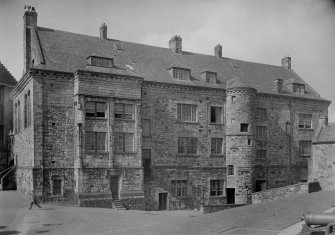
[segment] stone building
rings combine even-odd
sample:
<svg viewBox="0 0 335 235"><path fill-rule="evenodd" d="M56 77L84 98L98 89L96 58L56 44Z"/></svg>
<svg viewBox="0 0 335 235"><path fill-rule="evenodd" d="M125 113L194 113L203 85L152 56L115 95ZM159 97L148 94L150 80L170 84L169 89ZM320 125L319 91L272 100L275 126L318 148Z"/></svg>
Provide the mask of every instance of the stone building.
<svg viewBox="0 0 335 235"><path fill-rule="evenodd" d="M13 76L10 73L0 61L0 173L4 170L9 166L11 153L10 152L10 138L8 135L9 131L13 129L12 120L13 122L12 115L12 101L9 96L10 92L17 83Z"/></svg>
<svg viewBox="0 0 335 235"><path fill-rule="evenodd" d="M83 35L53 29L38 27L36 11L27 11L24 15L24 33L25 73L12 93L14 104L15 153L18 157L17 182L19 189L25 192L33 191L45 200L51 200L56 197L67 197L74 194L81 198L98 200L104 195L120 199L126 208L166 209L197 208L202 204L249 203L251 192L306 181L308 177L308 163L311 153L311 142L318 125L319 116L327 116L330 102L324 99L291 69L291 57L285 57L282 61L282 67L243 61L224 57L221 44L215 47L213 56L183 51L181 36L171 37L168 49L107 38L107 25L101 25L99 37Z"/></svg>
<svg viewBox="0 0 335 235"><path fill-rule="evenodd" d="M319 182L322 189L325 190L335 190L335 123L328 123L327 118L321 118L319 126L316 131L315 135L313 139L313 155L309 167L309 177L310 181L315 181Z"/></svg>

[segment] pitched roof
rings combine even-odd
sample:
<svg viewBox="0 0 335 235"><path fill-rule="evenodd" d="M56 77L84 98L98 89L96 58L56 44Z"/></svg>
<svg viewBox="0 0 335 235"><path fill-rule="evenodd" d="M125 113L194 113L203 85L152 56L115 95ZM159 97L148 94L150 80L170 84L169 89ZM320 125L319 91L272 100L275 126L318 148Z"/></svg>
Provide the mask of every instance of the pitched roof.
<svg viewBox="0 0 335 235"><path fill-rule="evenodd" d="M1 62L0 63L0 84L3 85L15 85L17 82L11 74Z"/></svg>
<svg viewBox="0 0 335 235"><path fill-rule="evenodd" d="M335 123L328 123L328 125L322 127L322 128L319 132L316 132L316 136L313 139L313 143L335 143Z"/></svg>
<svg viewBox="0 0 335 235"><path fill-rule="evenodd" d="M182 54L177 54L168 48L164 48L123 41L111 39L102 40L98 37L89 36L56 30L38 27L37 32L41 50L45 60L45 64L41 64L35 67L42 69L70 72L74 72L87 65L86 57L93 56L97 56L114 58L114 64L120 68L133 68L132 72L139 76L143 77L145 81L151 81L192 86L209 87L226 89L227 80L239 77L246 86L254 88L259 92L266 93L273 93L277 94L274 88L274 80L280 78L284 81L292 79L299 80L302 84L306 84L306 94L302 95L293 93L284 88L282 95L319 99L323 99L292 70L286 69L280 66L269 65L226 58L218 58L213 55L207 55L183 51ZM191 70L191 80L189 81L175 79L169 74L168 69L179 64ZM201 78L201 73L204 69L217 72L217 84L207 83ZM124 50L119 50L115 47L115 43L122 44Z"/></svg>
<svg viewBox="0 0 335 235"><path fill-rule="evenodd" d="M251 86L247 85L240 77L236 77L236 78L231 79L227 81L227 89L236 88L251 88Z"/></svg>

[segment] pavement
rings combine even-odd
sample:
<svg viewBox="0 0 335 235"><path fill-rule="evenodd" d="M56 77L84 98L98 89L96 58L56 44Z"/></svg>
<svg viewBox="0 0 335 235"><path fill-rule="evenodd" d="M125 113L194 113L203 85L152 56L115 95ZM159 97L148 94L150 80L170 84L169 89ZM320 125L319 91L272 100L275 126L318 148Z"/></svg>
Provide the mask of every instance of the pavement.
<svg viewBox="0 0 335 235"><path fill-rule="evenodd" d="M292 198L283 199L259 204L246 206L204 215L201 215L199 211L188 210L172 211L138 211L132 210L122 211L100 208L89 208L67 207L49 204L41 204L42 208L40 209L34 206L32 210L28 210L29 202L16 191L0 191L0 235L5 234L99 234L107 235L112 234L136 234L151 235L194 234L204 235L208 234L215 235L249 234L266 235L283 234L287 235L294 234L298 234L294 230L284 230L299 222L303 213L308 212L321 212L329 209L335 200L335 191L323 191L310 194L305 194Z"/></svg>

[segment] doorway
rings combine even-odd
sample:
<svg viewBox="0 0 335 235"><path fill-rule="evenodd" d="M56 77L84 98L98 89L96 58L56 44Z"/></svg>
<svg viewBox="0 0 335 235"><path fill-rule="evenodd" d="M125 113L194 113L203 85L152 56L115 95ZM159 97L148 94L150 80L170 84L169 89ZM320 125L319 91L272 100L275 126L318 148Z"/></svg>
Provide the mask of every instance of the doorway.
<svg viewBox="0 0 335 235"><path fill-rule="evenodd" d="M111 176L110 179L110 188L112 195L112 196L114 199L118 199L119 198L118 194L120 193L118 193L119 189L118 191L119 183L119 177L117 176Z"/></svg>
<svg viewBox="0 0 335 235"><path fill-rule="evenodd" d="M267 181L265 180L256 180L255 191L256 192L263 191L267 189Z"/></svg>
<svg viewBox="0 0 335 235"><path fill-rule="evenodd" d="M159 210L166 210L167 208L167 197L168 193L159 193Z"/></svg>
<svg viewBox="0 0 335 235"><path fill-rule="evenodd" d="M227 188L226 190L227 200L227 204L235 204L235 188Z"/></svg>

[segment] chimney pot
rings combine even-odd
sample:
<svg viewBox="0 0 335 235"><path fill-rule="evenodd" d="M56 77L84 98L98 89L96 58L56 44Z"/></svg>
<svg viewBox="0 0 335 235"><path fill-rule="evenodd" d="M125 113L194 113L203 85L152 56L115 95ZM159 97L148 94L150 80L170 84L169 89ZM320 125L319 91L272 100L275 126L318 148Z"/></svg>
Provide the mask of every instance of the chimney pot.
<svg viewBox="0 0 335 235"><path fill-rule="evenodd" d="M218 58L222 58L222 46L219 44L215 46L214 51L216 57Z"/></svg>
<svg viewBox="0 0 335 235"><path fill-rule="evenodd" d="M283 79L276 79L274 82L274 88L277 93L281 93L283 88Z"/></svg>
<svg viewBox="0 0 335 235"><path fill-rule="evenodd" d="M100 38L103 40L107 40L107 26L104 22L100 27Z"/></svg>
<svg viewBox="0 0 335 235"><path fill-rule="evenodd" d="M291 69L291 57L287 56L285 57L281 60L282 64L282 68L283 67L287 69Z"/></svg>
<svg viewBox="0 0 335 235"><path fill-rule="evenodd" d="M178 35L176 35L172 37L169 41L169 47L173 52L178 54L182 54L182 38Z"/></svg>

